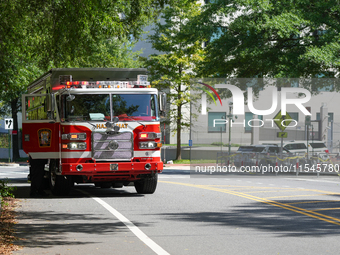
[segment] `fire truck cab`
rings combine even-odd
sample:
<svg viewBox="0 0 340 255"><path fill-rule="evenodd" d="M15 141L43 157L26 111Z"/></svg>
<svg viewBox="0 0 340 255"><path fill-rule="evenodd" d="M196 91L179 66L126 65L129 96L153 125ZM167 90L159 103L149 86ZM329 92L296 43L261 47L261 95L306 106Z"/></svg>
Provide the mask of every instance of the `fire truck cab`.
<svg viewBox="0 0 340 255"><path fill-rule="evenodd" d="M161 146L160 115L164 112L166 100L165 94L158 95L157 89L151 88L147 78L146 69L91 68L67 68L63 69L52 69L33 82L28 87L28 93L22 96L23 149L29 155L30 167L38 168L42 171L48 167L48 178L51 191L56 195L67 195L75 183L92 183L100 187L119 187L134 185L137 192L141 194L151 194L156 190L158 173L162 173L163 165L161 158Z"/></svg>

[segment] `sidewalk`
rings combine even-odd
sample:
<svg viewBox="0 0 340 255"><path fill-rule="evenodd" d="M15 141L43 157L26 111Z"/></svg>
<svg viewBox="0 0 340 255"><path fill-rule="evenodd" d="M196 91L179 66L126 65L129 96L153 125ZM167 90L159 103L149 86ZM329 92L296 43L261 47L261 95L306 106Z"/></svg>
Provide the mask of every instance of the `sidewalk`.
<svg viewBox="0 0 340 255"><path fill-rule="evenodd" d="M190 170L190 164L164 164L164 170L170 169L173 170Z"/></svg>
<svg viewBox="0 0 340 255"><path fill-rule="evenodd" d="M7 167L15 167L24 166L28 166L28 163L26 162L0 162L0 167L6 166Z"/></svg>

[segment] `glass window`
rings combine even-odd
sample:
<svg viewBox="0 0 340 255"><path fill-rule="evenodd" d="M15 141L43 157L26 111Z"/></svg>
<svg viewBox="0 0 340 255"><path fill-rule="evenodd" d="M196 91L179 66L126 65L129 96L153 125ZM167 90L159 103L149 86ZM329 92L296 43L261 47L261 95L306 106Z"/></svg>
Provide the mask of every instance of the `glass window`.
<svg viewBox="0 0 340 255"><path fill-rule="evenodd" d="M288 112L289 116L290 114L291 119L296 120L298 123L299 119L299 113L297 112Z"/></svg>
<svg viewBox="0 0 340 255"><path fill-rule="evenodd" d="M309 143L312 147L312 148L316 149L314 148L326 148L325 144L323 143Z"/></svg>
<svg viewBox="0 0 340 255"><path fill-rule="evenodd" d="M250 112L246 112L245 115L245 131L246 133L250 133L252 131L252 127L248 124L248 121L252 120L253 118L254 120L254 114ZM254 121L250 123L253 126L257 126L261 124L262 123L258 123L258 121ZM263 116L262 115L258 115L257 117L258 119L263 120Z"/></svg>
<svg viewBox="0 0 340 255"><path fill-rule="evenodd" d="M151 121L158 120L157 100L157 96L152 94L90 94L73 94L72 98L68 95L63 95L64 108L63 109L63 119L67 121L111 121L111 116L119 117L119 121L131 121L140 120Z"/></svg>
<svg viewBox="0 0 340 255"><path fill-rule="evenodd" d="M99 121L110 121L110 98L108 94L78 94L76 95L72 95L72 98L68 95L63 95L63 100L65 103L65 121L88 121L92 120Z"/></svg>
<svg viewBox="0 0 340 255"><path fill-rule="evenodd" d="M330 112L328 112L328 116L329 116L328 120L329 122L333 121L334 123L334 113ZM320 112L317 112L316 115L316 120L320 120Z"/></svg>
<svg viewBox="0 0 340 255"><path fill-rule="evenodd" d="M25 112L26 116L26 120L47 120L48 118L46 107L48 103L47 97L46 95L40 96L41 95L36 95L34 96L28 96L24 99L26 100L25 105L26 107Z"/></svg>
<svg viewBox="0 0 340 255"><path fill-rule="evenodd" d="M226 112L208 112L208 132L226 132ZM219 120L221 121L216 121Z"/></svg>
<svg viewBox="0 0 340 255"><path fill-rule="evenodd" d="M113 115L124 119L124 121L133 120L146 120L150 121L158 119L157 116L157 103L156 105L157 100L156 95L146 94L112 94L112 107Z"/></svg>

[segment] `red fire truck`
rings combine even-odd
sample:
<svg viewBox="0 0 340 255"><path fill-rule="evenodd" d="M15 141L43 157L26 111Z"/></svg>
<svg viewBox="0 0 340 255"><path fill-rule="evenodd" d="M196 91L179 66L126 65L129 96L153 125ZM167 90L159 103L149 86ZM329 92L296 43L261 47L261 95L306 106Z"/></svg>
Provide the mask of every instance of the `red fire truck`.
<svg viewBox="0 0 340 255"><path fill-rule="evenodd" d="M28 94L24 94L22 98L23 124L23 149L29 156L30 167L40 168L42 172L47 169L51 192L56 195L67 195L74 183L92 183L100 187L112 187L117 188L125 186L134 185L137 192L141 194L153 194L157 185L157 176L163 169L160 152L161 146L160 116L165 112L166 94L158 94L157 89L151 88L147 78L147 69L93 68L66 68L64 69L52 69L43 75L28 86Z"/></svg>

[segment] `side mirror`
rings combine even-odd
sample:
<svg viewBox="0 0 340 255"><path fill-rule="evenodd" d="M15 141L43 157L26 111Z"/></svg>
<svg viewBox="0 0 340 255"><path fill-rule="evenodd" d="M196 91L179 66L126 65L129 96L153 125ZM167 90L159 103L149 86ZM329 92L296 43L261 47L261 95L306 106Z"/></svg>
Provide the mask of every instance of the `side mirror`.
<svg viewBox="0 0 340 255"><path fill-rule="evenodd" d="M159 96L159 106L161 113L165 113L166 111L166 104L167 102L166 93L160 93Z"/></svg>
<svg viewBox="0 0 340 255"><path fill-rule="evenodd" d="M70 94L66 97L66 101L70 102L74 100L75 98L75 96Z"/></svg>

